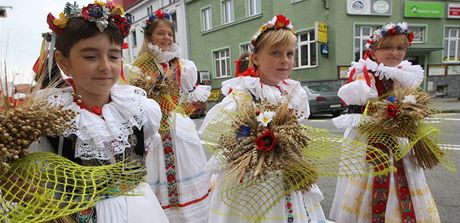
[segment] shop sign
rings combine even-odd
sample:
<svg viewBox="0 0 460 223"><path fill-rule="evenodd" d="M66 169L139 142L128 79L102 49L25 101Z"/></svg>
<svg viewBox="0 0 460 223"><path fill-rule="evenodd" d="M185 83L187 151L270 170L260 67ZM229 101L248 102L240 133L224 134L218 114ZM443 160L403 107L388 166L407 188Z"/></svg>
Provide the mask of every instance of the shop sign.
<svg viewBox="0 0 460 223"><path fill-rule="evenodd" d="M352 15L361 15L382 16L390 16L392 13L392 0L347 0L347 14Z"/></svg>
<svg viewBox="0 0 460 223"><path fill-rule="evenodd" d="M460 4L458 3L450 3L449 2L448 7L447 13L448 13L447 17L450 18L460 18Z"/></svg>
<svg viewBox="0 0 460 223"><path fill-rule="evenodd" d="M428 2L422 1L424 2L416 1L418 2L412 1L405 1L404 8L404 17L408 17L429 18L442 18L444 17L444 13L445 7L443 2Z"/></svg>

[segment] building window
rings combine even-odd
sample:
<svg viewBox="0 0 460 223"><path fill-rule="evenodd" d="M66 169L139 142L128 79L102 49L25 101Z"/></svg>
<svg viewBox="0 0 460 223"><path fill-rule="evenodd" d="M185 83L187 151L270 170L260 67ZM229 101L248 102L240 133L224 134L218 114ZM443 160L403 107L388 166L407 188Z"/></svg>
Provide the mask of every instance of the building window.
<svg viewBox="0 0 460 223"><path fill-rule="evenodd" d="M227 24L233 22L234 16L233 4L233 0L222 0L222 14L223 24Z"/></svg>
<svg viewBox="0 0 460 223"><path fill-rule="evenodd" d="M424 26L410 26L410 31L411 29L414 34L414 38L412 43L424 43L425 41L425 33L426 27Z"/></svg>
<svg viewBox="0 0 460 223"><path fill-rule="evenodd" d="M204 31L208 30L212 28L211 15L211 7L206 7L201 10L202 24L202 30Z"/></svg>
<svg viewBox="0 0 460 223"><path fill-rule="evenodd" d="M306 31L306 32L299 33L297 37L298 39L297 47L295 55L295 62L294 67L309 67L316 66L317 64L317 42L315 39L314 29L310 31Z"/></svg>
<svg viewBox="0 0 460 223"><path fill-rule="evenodd" d="M174 30L177 32L178 30L177 15L177 14L175 11L170 13L171 17L171 20L173 23Z"/></svg>
<svg viewBox="0 0 460 223"><path fill-rule="evenodd" d="M362 58L363 58L364 54L367 49L366 44L370 37L377 28L373 26L367 25L356 25L355 27L354 42L354 49L355 61L357 61Z"/></svg>
<svg viewBox="0 0 460 223"><path fill-rule="evenodd" d="M251 16L256 15L261 13L261 1L259 0L248 0L248 15Z"/></svg>
<svg viewBox="0 0 460 223"><path fill-rule="evenodd" d="M249 43L244 43L246 44L241 44L240 47L240 52L241 54L246 52L250 52L248 51L250 50Z"/></svg>
<svg viewBox="0 0 460 223"><path fill-rule="evenodd" d="M147 16L148 16L153 13L153 6L151 5L152 6L147 6Z"/></svg>
<svg viewBox="0 0 460 223"><path fill-rule="evenodd" d="M215 66L215 77L217 78L230 77L230 55L228 47L227 49L225 49L213 52L214 56Z"/></svg>
<svg viewBox="0 0 460 223"><path fill-rule="evenodd" d="M137 45L137 37L136 30L134 29L131 34L133 42L133 47L136 47Z"/></svg>
<svg viewBox="0 0 460 223"><path fill-rule="evenodd" d="M446 62L460 62L460 27L446 27L445 29L444 42L443 61Z"/></svg>

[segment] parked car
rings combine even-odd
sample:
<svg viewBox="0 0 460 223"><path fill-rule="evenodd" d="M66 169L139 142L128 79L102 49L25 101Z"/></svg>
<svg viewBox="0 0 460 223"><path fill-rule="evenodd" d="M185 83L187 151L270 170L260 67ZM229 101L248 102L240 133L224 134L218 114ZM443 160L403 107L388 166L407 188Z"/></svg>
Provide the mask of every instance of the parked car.
<svg viewBox="0 0 460 223"><path fill-rule="evenodd" d="M314 84L310 85L302 85L306 92L309 99L310 110L311 114L332 114L333 117L337 117L344 111L348 108L345 105L337 95L337 90L329 86L320 84Z"/></svg>
<svg viewBox="0 0 460 223"><path fill-rule="evenodd" d="M194 106L194 110L193 113L189 116L192 118L199 118L205 115L206 115L207 104L206 102L202 102L198 101L196 102L192 102L193 108Z"/></svg>

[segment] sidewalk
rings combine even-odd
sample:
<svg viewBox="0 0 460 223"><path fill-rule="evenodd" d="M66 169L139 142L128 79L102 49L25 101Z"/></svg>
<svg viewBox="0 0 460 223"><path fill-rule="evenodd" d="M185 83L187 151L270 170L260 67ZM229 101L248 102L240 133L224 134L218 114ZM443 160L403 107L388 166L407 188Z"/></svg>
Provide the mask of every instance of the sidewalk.
<svg viewBox="0 0 460 223"><path fill-rule="evenodd" d="M436 108L440 109L443 113L460 113L460 100L459 100L456 98L445 98L435 97L434 96L432 105Z"/></svg>

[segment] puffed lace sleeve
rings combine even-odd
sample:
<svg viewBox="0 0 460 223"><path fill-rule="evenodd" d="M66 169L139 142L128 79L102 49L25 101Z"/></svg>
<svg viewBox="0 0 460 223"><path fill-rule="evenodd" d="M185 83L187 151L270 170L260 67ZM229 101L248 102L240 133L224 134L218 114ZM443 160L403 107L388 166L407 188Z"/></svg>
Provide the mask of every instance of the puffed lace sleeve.
<svg viewBox="0 0 460 223"><path fill-rule="evenodd" d="M146 151L152 150L156 148L159 148L161 142L161 138L158 132L160 127L160 123L162 116L162 114L159 106L158 103L151 99L146 99L144 105L145 113L143 113L147 116L146 121L143 127L144 133L144 137L145 147Z"/></svg>
<svg viewBox="0 0 460 223"><path fill-rule="evenodd" d="M408 61L402 61L398 66L394 67L389 67L385 66L380 70L380 74L383 74L385 78L394 80L398 82L404 87L409 87L413 88L417 87L423 82L424 76L424 71L420 65L413 65Z"/></svg>
<svg viewBox="0 0 460 223"><path fill-rule="evenodd" d="M193 102L196 101L206 101L210 95L211 87L206 85L196 85L197 79L197 70L196 66L193 61L182 59L180 60L181 70L181 82L180 87L182 92L187 95L188 100Z"/></svg>

